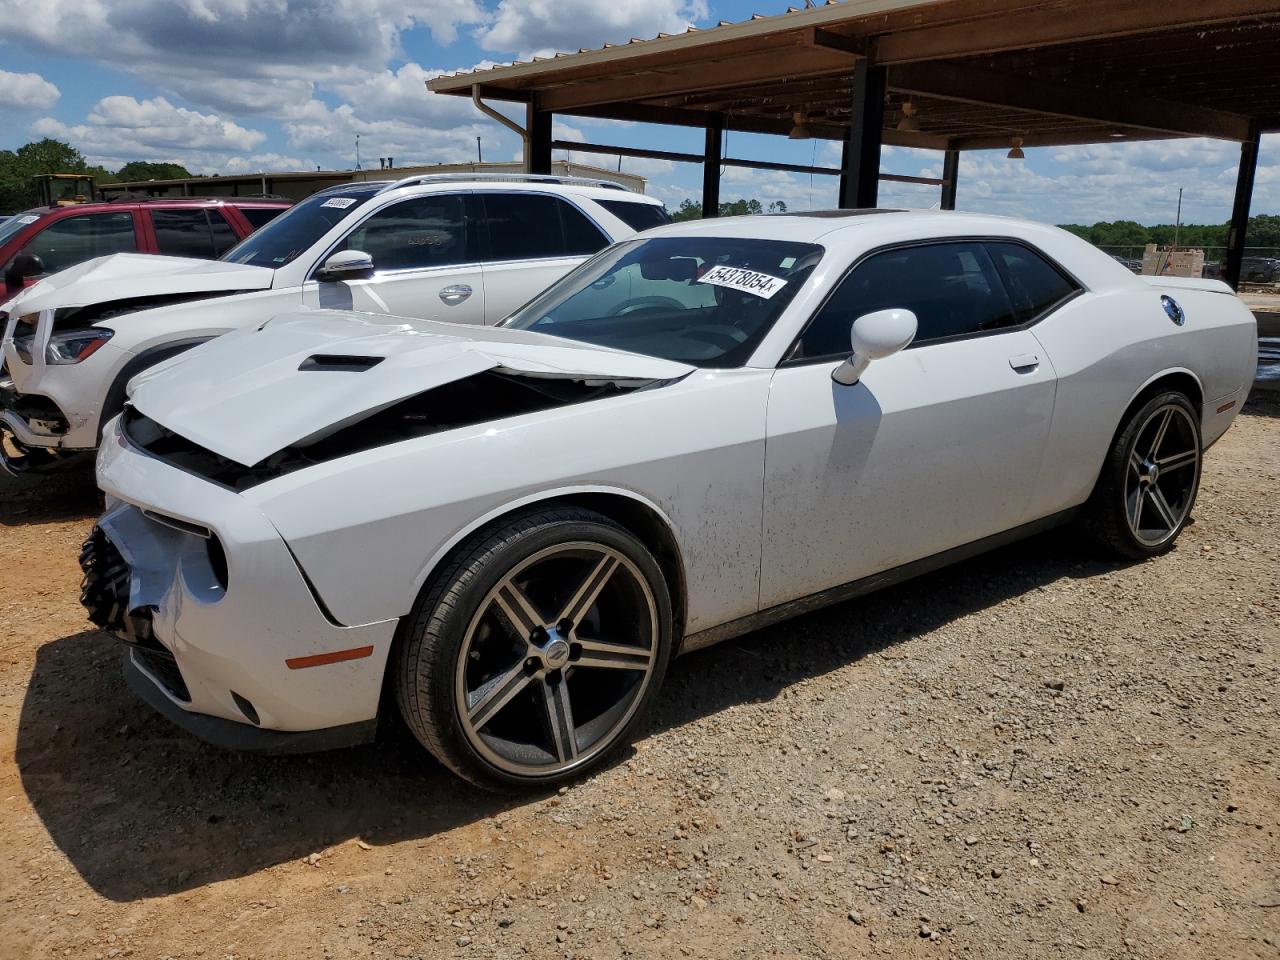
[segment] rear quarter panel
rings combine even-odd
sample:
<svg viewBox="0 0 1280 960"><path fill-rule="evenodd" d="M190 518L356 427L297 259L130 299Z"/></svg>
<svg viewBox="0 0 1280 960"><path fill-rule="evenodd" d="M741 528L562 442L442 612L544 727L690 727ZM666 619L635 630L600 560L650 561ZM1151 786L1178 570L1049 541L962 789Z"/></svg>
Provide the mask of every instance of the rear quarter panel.
<svg viewBox="0 0 1280 960"><path fill-rule="evenodd" d="M1256 326L1251 313L1234 295L1185 289L1164 291L1142 282L1084 295L1032 328L1056 369L1058 384L1050 441L1033 509L1041 515L1081 503L1089 496L1111 442L1130 403L1151 383L1167 373L1186 372L1198 380L1202 393L1202 428L1207 446L1228 427L1251 383L1256 359ZM1184 308L1186 323L1179 327L1167 315L1159 298L1167 292ZM1216 408L1234 399L1235 406L1219 415Z"/></svg>

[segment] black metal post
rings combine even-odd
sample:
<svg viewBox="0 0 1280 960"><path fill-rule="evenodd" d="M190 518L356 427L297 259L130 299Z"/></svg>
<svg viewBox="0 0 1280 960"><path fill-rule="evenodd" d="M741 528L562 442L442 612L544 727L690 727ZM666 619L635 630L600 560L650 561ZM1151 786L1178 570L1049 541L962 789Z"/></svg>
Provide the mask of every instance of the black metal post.
<svg viewBox="0 0 1280 960"><path fill-rule="evenodd" d="M944 154L943 174L942 175L944 182L941 188L941 210L955 210L956 200L959 160L960 152L956 149L947 149Z"/></svg>
<svg viewBox="0 0 1280 960"><path fill-rule="evenodd" d="M552 151L551 146L553 113L546 111L538 110L533 102L527 105L526 117L525 172L533 174L550 174L552 170Z"/></svg>
<svg viewBox="0 0 1280 960"><path fill-rule="evenodd" d="M702 211L703 218L719 216L720 192L720 173L723 144L723 118L717 114L709 117L705 130L705 143L703 160Z"/></svg>
<svg viewBox="0 0 1280 960"><path fill-rule="evenodd" d="M844 143L839 198L840 208L870 208L876 206L877 200L881 147L885 108L886 68L872 66L866 58L860 58L855 62L851 88L851 112L849 130Z"/></svg>
<svg viewBox="0 0 1280 960"><path fill-rule="evenodd" d="M1235 194L1227 242L1223 279L1235 290L1239 285L1245 248L1249 212L1254 185L1261 133L1260 125L1255 122L1250 124L1248 139L1242 142Z"/></svg>

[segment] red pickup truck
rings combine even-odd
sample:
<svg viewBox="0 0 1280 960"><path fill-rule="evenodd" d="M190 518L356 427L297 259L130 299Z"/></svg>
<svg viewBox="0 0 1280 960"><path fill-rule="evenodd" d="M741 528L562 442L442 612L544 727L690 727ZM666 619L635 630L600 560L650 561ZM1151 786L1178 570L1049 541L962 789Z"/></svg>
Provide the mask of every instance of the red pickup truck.
<svg viewBox="0 0 1280 960"><path fill-rule="evenodd" d="M176 198L172 199L137 199L32 208L0 222L0 267L5 282L1 303L30 282L99 256L128 252L214 259L292 205L286 200L223 198Z"/></svg>

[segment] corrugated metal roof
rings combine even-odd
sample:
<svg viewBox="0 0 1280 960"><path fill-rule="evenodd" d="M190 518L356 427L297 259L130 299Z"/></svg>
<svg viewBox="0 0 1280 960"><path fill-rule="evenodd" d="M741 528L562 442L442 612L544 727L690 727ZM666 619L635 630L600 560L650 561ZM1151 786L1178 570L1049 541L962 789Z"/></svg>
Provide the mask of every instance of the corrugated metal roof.
<svg viewBox="0 0 1280 960"><path fill-rule="evenodd" d="M751 28L750 33L767 33L775 30L789 30L926 6L942 5L948 0L825 0L802 8L791 6L779 14L752 13L748 18L738 21L720 20L715 27L703 29L691 24L682 32L674 34L660 32L651 38L632 38L624 43L605 43L595 48L580 48L576 53L558 52L548 56L534 56L528 60L516 59L509 63L495 64L470 70L461 70L441 75L428 83L429 88L436 89L436 82L465 77L475 78L472 82L481 83L542 63L560 60L583 58L642 45L664 45L668 42L688 38L709 42L719 41L744 28Z"/></svg>

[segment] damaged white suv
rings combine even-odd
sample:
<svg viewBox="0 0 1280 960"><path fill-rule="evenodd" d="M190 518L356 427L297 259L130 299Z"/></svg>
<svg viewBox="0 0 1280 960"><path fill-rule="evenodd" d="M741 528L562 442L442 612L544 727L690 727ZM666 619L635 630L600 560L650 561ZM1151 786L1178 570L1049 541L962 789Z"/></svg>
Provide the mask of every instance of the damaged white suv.
<svg viewBox="0 0 1280 960"><path fill-rule="evenodd" d="M103 424L123 408L127 382L141 371L230 330L254 325L297 306L349 309L479 325L495 323L587 257L615 241L669 220L661 203L606 181L550 176L445 174L339 185L316 193L241 242L217 261L129 254L98 258L52 276L27 289L0 309L5 373L0 373L0 461L10 473L34 472L97 448Z"/></svg>

